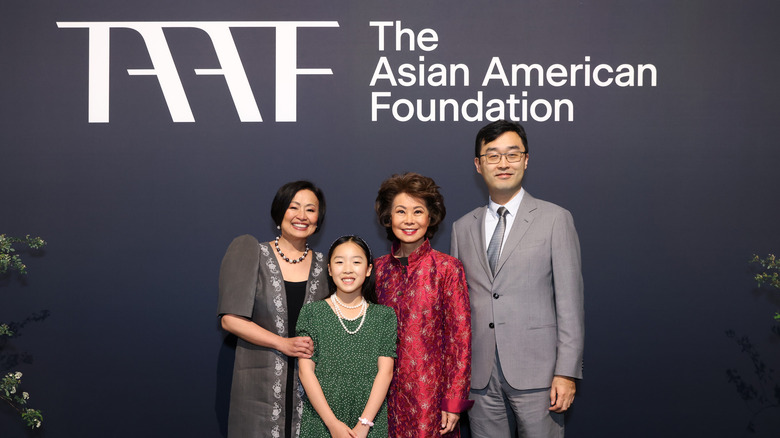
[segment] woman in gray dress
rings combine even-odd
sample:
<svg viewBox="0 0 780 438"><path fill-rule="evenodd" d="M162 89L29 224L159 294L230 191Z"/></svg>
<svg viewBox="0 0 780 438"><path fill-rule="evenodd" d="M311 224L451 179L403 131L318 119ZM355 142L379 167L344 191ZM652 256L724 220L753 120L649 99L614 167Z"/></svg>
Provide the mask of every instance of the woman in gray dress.
<svg viewBox="0 0 780 438"><path fill-rule="evenodd" d="M309 250L307 239L319 230L325 215L325 200L321 190L308 181L297 181L286 184L279 189L272 203L271 215L281 234L273 241L260 243L250 235L238 236L230 245L223 259L220 271L218 312L222 328L238 337L231 392L228 434L230 438L253 437L294 438L298 436L302 407L302 401L298 392L298 376L295 359L299 357L311 358L313 346L310 337L293 337L299 312L303 304L324 298L328 294L326 262L321 253Z"/></svg>

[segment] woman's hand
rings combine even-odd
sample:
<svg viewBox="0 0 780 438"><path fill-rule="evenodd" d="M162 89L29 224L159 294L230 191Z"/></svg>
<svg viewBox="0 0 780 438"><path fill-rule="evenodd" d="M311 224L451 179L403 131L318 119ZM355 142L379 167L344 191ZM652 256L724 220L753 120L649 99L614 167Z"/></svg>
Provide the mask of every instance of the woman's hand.
<svg viewBox="0 0 780 438"><path fill-rule="evenodd" d="M327 426L332 438L358 438L358 435L344 423L340 421L336 420L331 424Z"/></svg>
<svg viewBox="0 0 780 438"><path fill-rule="evenodd" d="M293 337L289 338L283 338L278 350L284 354L290 357L306 358L307 359L311 358L313 351L313 343L310 337Z"/></svg>
<svg viewBox="0 0 780 438"><path fill-rule="evenodd" d="M442 415L440 435L444 435L451 432L456 429L459 418L459 413L454 413L442 411Z"/></svg>
<svg viewBox="0 0 780 438"><path fill-rule="evenodd" d="M245 317L232 314L224 314L221 319L221 324L224 329L246 341L256 345L275 349L288 356L303 358L310 358L313 353L313 343L310 337L301 337L285 338L271 332Z"/></svg>

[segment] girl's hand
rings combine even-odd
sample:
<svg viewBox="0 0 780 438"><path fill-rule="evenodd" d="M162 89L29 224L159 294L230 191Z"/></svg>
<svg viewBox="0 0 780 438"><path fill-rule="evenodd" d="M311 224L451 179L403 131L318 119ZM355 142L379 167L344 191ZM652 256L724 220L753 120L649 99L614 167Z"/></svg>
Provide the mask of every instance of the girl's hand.
<svg viewBox="0 0 780 438"><path fill-rule="evenodd" d="M344 423L340 421L335 421L333 424L328 426L331 437L336 438L358 438L358 435Z"/></svg>
<svg viewBox="0 0 780 438"><path fill-rule="evenodd" d="M307 358L305 359L311 358L313 351L313 343L310 337L292 337L290 338L284 338L280 346L279 351L290 357Z"/></svg>
<svg viewBox="0 0 780 438"><path fill-rule="evenodd" d="M444 435L451 432L455 430L457 423L459 419L459 413L453 413L442 411L442 415L440 435Z"/></svg>
<svg viewBox="0 0 780 438"><path fill-rule="evenodd" d="M359 438L366 438L371 428L367 425L361 424L359 421L357 424L352 430L356 435Z"/></svg>

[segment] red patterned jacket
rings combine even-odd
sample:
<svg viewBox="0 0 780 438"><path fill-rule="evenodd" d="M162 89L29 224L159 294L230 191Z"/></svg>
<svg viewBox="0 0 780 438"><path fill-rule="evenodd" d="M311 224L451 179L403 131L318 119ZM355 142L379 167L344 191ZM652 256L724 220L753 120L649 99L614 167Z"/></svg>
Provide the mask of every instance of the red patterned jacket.
<svg viewBox="0 0 780 438"><path fill-rule="evenodd" d="M470 388L471 330L470 304L464 270L460 261L448 255L432 249L428 239L408 257L408 267L389 254L375 260L374 269L379 302L394 309L398 318L398 342L395 372L388 396L389 433L390 437L440 437L441 410L458 413L469 408L474 402L467 400ZM460 436L457 430L447 437ZM394 244L393 253L398 249Z"/></svg>

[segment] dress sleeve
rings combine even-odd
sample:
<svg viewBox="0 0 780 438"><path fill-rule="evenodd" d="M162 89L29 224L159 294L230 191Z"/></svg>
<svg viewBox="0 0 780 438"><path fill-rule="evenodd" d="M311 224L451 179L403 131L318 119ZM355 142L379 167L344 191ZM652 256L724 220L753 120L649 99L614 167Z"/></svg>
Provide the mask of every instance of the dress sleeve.
<svg viewBox="0 0 780 438"><path fill-rule="evenodd" d="M391 307L382 306L385 311L382 325L380 329L379 357L397 358L396 350L397 342L397 319L395 311Z"/></svg>
<svg viewBox="0 0 780 438"><path fill-rule="evenodd" d="M227 250L221 265L219 279L219 292L218 315L233 314L248 318L252 317L258 277L259 261L259 252L258 241L250 235L242 235L233 240Z"/></svg>
<svg viewBox="0 0 780 438"><path fill-rule="evenodd" d="M445 326L444 330L445 342L444 364L446 384L441 410L455 413L464 411L470 408L474 402L467 399L470 391L471 363L471 321L469 295L463 267L460 261L450 257L447 264L443 293L447 294L443 304Z"/></svg>
<svg viewBox="0 0 780 438"><path fill-rule="evenodd" d="M319 353L317 332L314 327L313 314L313 307L317 302L312 303L304 304L299 315L296 326L296 336L307 336L311 338L313 342L313 352L311 360L316 363L318 362Z"/></svg>

